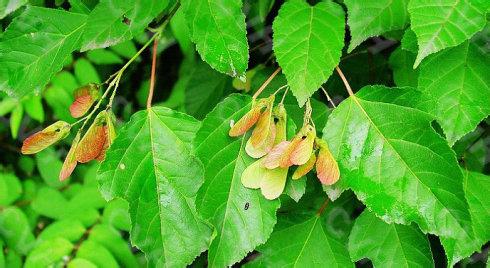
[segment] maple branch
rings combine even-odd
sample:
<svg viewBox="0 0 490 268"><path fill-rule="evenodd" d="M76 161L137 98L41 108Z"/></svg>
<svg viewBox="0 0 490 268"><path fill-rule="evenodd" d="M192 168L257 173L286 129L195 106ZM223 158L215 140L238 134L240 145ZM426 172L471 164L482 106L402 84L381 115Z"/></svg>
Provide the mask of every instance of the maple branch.
<svg viewBox="0 0 490 268"><path fill-rule="evenodd" d="M151 104L153 96L155 83L156 77L155 79L156 67L157 50L158 44L158 39L157 37L154 41L152 55L152 61L151 74L149 91L147 101L147 109L151 108Z"/></svg>
<svg viewBox="0 0 490 268"><path fill-rule="evenodd" d="M281 67L278 67L269 77L261 86L256 92L253 96L254 101L267 86L273 79L281 70Z"/></svg>
<svg viewBox="0 0 490 268"><path fill-rule="evenodd" d="M348 82L343 73L338 66L336 66L336 70L343 82L349 95L349 96L353 96L354 94Z"/></svg>

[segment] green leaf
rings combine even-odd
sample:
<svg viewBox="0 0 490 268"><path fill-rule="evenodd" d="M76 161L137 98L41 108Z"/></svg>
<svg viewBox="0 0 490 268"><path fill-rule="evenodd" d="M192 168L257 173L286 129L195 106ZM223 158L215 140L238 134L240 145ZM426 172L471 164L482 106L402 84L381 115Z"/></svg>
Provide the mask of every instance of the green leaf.
<svg viewBox="0 0 490 268"><path fill-rule="evenodd" d="M192 153L192 141L200 123L189 116L161 107L155 107L150 109L136 113L131 120L121 131L107 153L106 159L102 164L98 172L98 178L101 192L107 200L119 197L126 199L129 203L131 219L133 226L131 231L133 243L146 253L150 264L158 266L183 266L192 262L194 258L207 248L211 233L210 228L200 219L195 209L194 199L197 191L202 183L203 175L202 166L199 161Z"/></svg>
<svg viewBox="0 0 490 268"><path fill-rule="evenodd" d="M0 0L0 20L2 19L19 8L27 3L27 0Z"/></svg>
<svg viewBox="0 0 490 268"><path fill-rule="evenodd" d="M369 258L375 267L434 267L434 264L428 239L418 228L415 224L410 225L388 224L383 221L370 212L365 210L356 220L349 237L349 252L353 261L358 261L364 258Z"/></svg>
<svg viewBox="0 0 490 268"><path fill-rule="evenodd" d="M67 240L63 238L56 238L49 240L45 241L38 245L31 251L26 259L25 266L23 266L27 268L48 267L57 267L56 264L60 265L62 262L62 258L69 255L73 249L73 245Z"/></svg>
<svg viewBox="0 0 490 268"><path fill-rule="evenodd" d="M338 65L344 44L344 31L345 26L343 9L337 4L332 2L320 2L313 7L303 0L291 0L282 5L277 16L274 21L273 28L274 53L280 66L281 66L293 93L302 107L306 101L330 76L334 67Z"/></svg>
<svg viewBox="0 0 490 268"><path fill-rule="evenodd" d="M45 114L44 113L44 109L42 103L42 97L39 95L34 95L24 100L23 101L23 107L26 113L33 119L41 123L45 122L44 121Z"/></svg>
<svg viewBox="0 0 490 268"><path fill-rule="evenodd" d="M480 251L480 248L490 240L490 231L488 228L488 220L490 217L490 200L488 197L490 193L490 177L476 172L470 172L463 170L464 178L464 189L469 206L469 210L472 218L473 228L475 235L474 239L456 239L441 237L440 240L446 252L450 252L454 251L454 257L449 260L449 265L452 266L462 259L469 256L476 251ZM474 243L477 245L473 248L464 248L458 247L458 245L465 244L472 244Z"/></svg>
<svg viewBox="0 0 490 268"><path fill-rule="evenodd" d="M182 4L192 40L196 45L197 50L204 61L205 61L218 71L234 77L244 76L247 69L249 56L246 32L245 16L242 11L242 0L229 0L225 2L221 0L183 0Z"/></svg>
<svg viewBox="0 0 490 268"><path fill-rule="evenodd" d="M435 105L430 107L429 112L436 117L443 130L450 145L452 145L463 136L475 129L480 122L490 114L490 107L488 103L490 96L490 57L483 48L472 42L468 41L458 46L448 49L429 57L420 65L419 88L426 95L435 102Z"/></svg>
<svg viewBox="0 0 490 268"><path fill-rule="evenodd" d="M62 182L59 181L59 174L63 164L59 158L58 154L54 149L50 147L43 150L35 155L36 162L38 170L42 178L47 185L54 188L59 188L63 186L67 185L68 181Z"/></svg>
<svg viewBox="0 0 490 268"><path fill-rule="evenodd" d="M70 268L97 268L97 266L93 263L88 260L81 258L76 258L74 259L68 263L67 267Z"/></svg>
<svg viewBox="0 0 490 268"><path fill-rule="evenodd" d="M5 266L6 268L5 264L5 260L4 247L4 243L0 238L0 267L4 268Z"/></svg>
<svg viewBox="0 0 490 268"><path fill-rule="evenodd" d="M223 98L230 90L231 86L231 79L227 76L215 71L207 64L201 61L199 61L193 69L193 71L189 74L190 78L186 86L185 95L185 108L187 113L198 119L203 119L207 113L213 109Z"/></svg>
<svg viewBox="0 0 490 268"><path fill-rule="evenodd" d="M154 18L158 16L163 12L169 9L175 5L176 0L131 0L135 3L132 4L133 7L131 11L129 12L128 17L130 21L130 28L133 35L136 35L143 31Z"/></svg>
<svg viewBox="0 0 490 268"><path fill-rule="evenodd" d="M453 152L442 137L437 134L431 126L432 116L412 107L420 97L419 92L409 88L388 88L381 86L370 86L363 89L343 102L332 112L324 131L324 138L328 143L333 154L339 163L341 178L335 187L341 191L346 188L351 188L366 206L385 221L406 224L413 222L417 223L422 231L434 234L444 238L473 239L470 216L463 189L463 177ZM474 242L455 245L455 251L464 250L474 251L477 246ZM447 251L449 262L455 257L453 251Z"/></svg>
<svg viewBox="0 0 490 268"><path fill-rule="evenodd" d="M316 215L303 222L298 223L286 228L273 232L270 238L265 245L258 249L261 255L256 261L256 265L252 265L252 267L271 267L275 266L286 267L355 267L349 258L349 254L346 246L344 242L327 233L323 218L318 215Z"/></svg>
<svg viewBox="0 0 490 268"><path fill-rule="evenodd" d="M0 89L16 97L21 97L33 92L39 93L56 72L60 70L73 51L79 47L79 41L86 23L86 16L81 14L67 12L62 10L36 7L29 6L21 15L15 18L0 39Z"/></svg>
<svg viewBox="0 0 490 268"><path fill-rule="evenodd" d="M488 198L490 195L490 177L480 173L464 171L464 184L466 196L469 206L472 218L473 226L477 240L483 245L490 240L490 230L488 227L488 220L490 217L490 199Z"/></svg>
<svg viewBox="0 0 490 268"><path fill-rule="evenodd" d="M415 33L411 29L407 29L404 33L401 42L401 46L404 50L417 54L418 50L417 37Z"/></svg>
<svg viewBox="0 0 490 268"><path fill-rule="evenodd" d="M112 200L105 206L102 219L102 222L112 226L115 228L126 231L129 231L131 226L130 222L129 209L129 205L126 200L119 198L115 198L117 199Z"/></svg>
<svg viewBox="0 0 490 268"><path fill-rule="evenodd" d="M172 18L170 22L170 26L173 34L178 43L181 50L185 56L190 57L194 57L194 47L190 38L190 34L189 29L186 23L185 16L183 9L178 9L174 16Z"/></svg>
<svg viewBox="0 0 490 268"><path fill-rule="evenodd" d="M122 17L131 10L135 1L119 0L102 0L90 13L87 20L89 22L85 28L86 28L83 34L83 41L81 47L81 52L93 49L108 47L131 39L132 37L129 26L122 21Z"/></svg>
<svg viewBox="0 0 490 268"><path fill-rule="evenodd" d="M12 250L11 250L7 252L6 257L6 266L4 267L15 268L19 268L24 267L23 264L22 257L16 252Z"/></svg>
<svg viewBox="0 0 490 268"><path fill-rule="evenodd" d="M22 105L19 105L13 109L10 116L10 126L12 138L17 138L18 132L20 128L22 121L24 113L24 110Z"/></svg>
<svg viewBox="0 0 490 268"><path fill-rule="evenodd" d="M411 0L408 6L411 20L411 28L417 36L419 51L413 67L417 67L424 58L433 53L435 53L446 48L456 46L471 38L476 33L483 29L486 23L486 10L478 5L474 5L471 0Z"/></svg>
<svg viewBox="0 0 490 268"><path fill-rule="evenodd" d="M258 24L258 22L264 23L266 19L267 16L272 8L274 4L275 0L246 0L247 3L250 7L248 17L252 19L249 20L253 23Z"/></svg>
<svg viewBox="0 0 490 268"><path fill-rule="evenodd" d="M215 109L206 116L195 138L196 151L205 168L205 180L197 195L196 202L199 212L203 217L214 225L216 234L210 245L208 252L208 262L210 267L219 267L231 265L239 261L249 252L253 250L256 246L265 242L269 236L276 222L275 212L280 204L278 200L270 201L265 199L259 191L245 188L240 181L243 170L254 161L245 152L246 140L243 136L239 138L232 138L228 135L231 120L237 121L251 108L251 97L233 94L217 105Z"/></svg>
<svg viewBox="0 0 490 268"><path fill-rule="evenodd" d="M109 50L105 49L94 49L96 50L92 50L88 51L86 55L89 60L95 64L102 65L119 64L123 63L123 60L115 53Z"/></svg>
<svg viewBox="0 0 490 268"><path fill-rule="evenodd" d="M38 213L46 217L59 220L68 219L78 220L83 223L84 226L90 226L94 224L99 217L98 211L95 209L77 202L71 202L66 200L60 192L52 188L46 187L41 187L31 204L32 209Z"/></svg>
<svg viewBox="0 0 490 268"><path fill-rule="evenodd" d="M102 82L96 70L92 64L91 63L91 62L83 58L80 58L75 62L74 67L74 72L77 79L80 85L86 85L90 83L94 83L98 84Z"/></svg>
<svg viewBox="0 0 490 268"><path fill-rule="evenodd" d="M389 62L391 67L393 71L393 77L395 84L399 87L409 86L413 87L417 87L420 68L414 69L412 67L415 60L416 55L414 53L405 50L399 47L390 55Z"/></svg>
<svg viewBox="0 0 490 268"><path fill-rule="evenodd" d="M5 97L7 98L2 99L0 103L0 116L3 116L9 113L19 104L18 100L17 100L13 98Z"/></svg>
<svg viewBox="0 0 490 268"><path fill-rule="evenodd" d="M49 225L41 232L37 238L38 243L44 241L52 239L59 237L63 238L71 242L76 242L82 237L86 230L82 223L78 221L74 220L61 220L53 223Z"/></svg>
<svg viewBox="0 0 490 268"><path fill-rule="evenodd" d="M119 263L123 267L139 267L135 257L132 253L130 247L127 242L121 237L120 233L108 225L101 224L95 226L92 230L90 234L89 239L98 243L102 245L109 250Z"/></svg>
<svg viewBox="0 0 490 268"><path fill-rule="evenodd" d="M344 2L347 7L348 13L348 23L352 38L349 46L348 53L352 52L356 47L369 37L381 35L386 32L404 29L409 22L409 18L407 8L408 0L366 0L361 2L354 0L346 0Z"/></svg>
<svg viewBox="0 0 490 268"><path fill-rule="evenodd" d="M9 207L4 209L0 213L0 236L7 245L8 247L21 254L25 255L31 250L35 243L35 239L33 233L32 233L26 216L23 211L16 207Z"/></svg>
<svg viewBox="0 0 490 268"><path fill-rule="evenodd" d="M11 204L15 201L21 196L22 192L22 187L18 178L12 173L2 173L4 172L0 173L0 206L6 206Z"/></svg>
<svg viewBox="0 0 490 268"><path fill-rule="evenodd" d="M81 245L78 250L76 254L77 258L82 258L88 260L94 264L98 267L109 268L115 268L120 267L114 257L109 250L99 243L95 241L91 240L85 240Z"/></svg>
<svg viewBox="0 0 490 268"><path fill-rule="evenodd" d="M133 41L126 41L113 46L109 49L111 50L118 54L120 56L127 59L131 59L137 52L137 49Z"/></svg>

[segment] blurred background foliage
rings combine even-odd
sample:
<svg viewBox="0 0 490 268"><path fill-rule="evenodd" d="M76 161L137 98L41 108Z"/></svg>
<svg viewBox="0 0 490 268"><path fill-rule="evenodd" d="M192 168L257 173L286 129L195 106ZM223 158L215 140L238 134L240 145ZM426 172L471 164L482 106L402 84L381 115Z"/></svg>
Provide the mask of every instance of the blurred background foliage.
<svg viewBox="0 0 490 268"><path fill-rule="evenodd" d="M82 85L102 82L121 67L152 36L148 31L133 39L107 48L74 54L39 95L31 95L19 101L0 93L0 267L145 267L145 256L129 244L129 227L128 204L123 200L104 201L97 189L95 175L98 163L79 166L69 180L62 183L58 181L58 175L69 147L68 139L33 156L21 156L20 149L23 139L58 119L74 123L68 109L73 100L73 91ZM275 1L269 12L264 12L255 0L245 0L244 7L247 18L250 58L246 81L241 81L215 71L196 54L181 13L177 12L160 41L154 104L185 112L200 120L229 94L236 92L252 94L276 68L272 53L271 23L282 1ZM396 84L410 85L412 72L410 59L406 65L392 65L389 56L396 48L403 35L402 31L390 33L380 38L371 38L341 60L340 67L349 79L352 87L358 89L365 85L380 84L391 86ZM114 104L114 110L119 126L128 120L133 113L145 107L149 84L151 55L148 49L124 74ZM459 158L469 170L488 173L488 122L483 122L479 128L465 137L454 146ZM323 216L328 219L340 206L345 213L332 222L340 236L346 239L354 218L364 209L352 193L348 193L333 204ZM314 192L319 190L312 185L299 204L285 196L279 213L297 211L285 221L283 217L278 224L297 221L318 207ZM64 9L76 8L78 3L89 9L97 4L98 0L29 0L29 4ZM320 90L312 101L314 122L319 126L324 126L331 107ZM337 104L346 97L342 83L335 74L324 84ZM285 106L296 125L301 125L303 113L293 96L289 92L285 99ZM430 238L436 266L445 264L445 257L437 237ZM487 251L461 262L461 266L484 266ZM279 74L264 92L264 97L286 83L285 77ZM11 21L22 12L22 7L0 20L0 34ZM391 57L415 57L398 48ZM206 257L200 256L192 266L204 266ZM370 261L360 261L359 266L370 267ZM242 264L255 257L252 253Z"/></svg>

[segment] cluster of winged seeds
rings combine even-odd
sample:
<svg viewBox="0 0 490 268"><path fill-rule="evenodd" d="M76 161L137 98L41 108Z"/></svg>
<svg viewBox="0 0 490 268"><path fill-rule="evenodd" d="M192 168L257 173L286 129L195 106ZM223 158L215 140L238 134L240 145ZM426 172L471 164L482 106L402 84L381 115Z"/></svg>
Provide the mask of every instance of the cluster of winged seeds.
<svg viewBox="0 0 490 268"><path fill-rule="evenodd" d="M303 126L291 140L287 141L287 114L282 102L274 107L274 95L269 96L271 97L254 100L250 111L245 114L240 120L233 125L229 131L231 137L241 136L254 126L255 126L245 148L248 155L258 160L246 168L242 174L241 181L246 188L261 189L262 194L268 199L277 199L284 190L288 173L290 167L297 166L292 176L293 181L299 179L315 168L317 176L321 183L325 185L331 185L338 181L340 175L337 163L330 151L326 142L316 136L316 130L311 119L311 107L307 106Z"/></svg>
<svg viewBox="0 0 490 268"><path fill-rule="evenodd" d="M99 112L88 129L82 137L83 126L78 131L72 143L72 145L65 159L58 179L62 181L69 177L77 165L77 163L85 163L94 160L102 161L105 157L105 153L115 138L114 117L111 111L107 109ZM52 145L68 136L73 126L78 123L90 119L91 113L87 117L73 124L62 121L58 121L25 139L21 151L24 154L34 154ZM70 107L70 113L75 119L85 115L100 97L99 86L94 84L89 84L74 91L74 101Z"/></svg>

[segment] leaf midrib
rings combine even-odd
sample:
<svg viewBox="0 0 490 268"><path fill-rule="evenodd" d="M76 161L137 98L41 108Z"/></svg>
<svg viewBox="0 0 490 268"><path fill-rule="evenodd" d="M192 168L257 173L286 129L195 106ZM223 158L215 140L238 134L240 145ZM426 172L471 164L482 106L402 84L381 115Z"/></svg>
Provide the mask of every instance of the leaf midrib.
<svg viewBox="0 0 490 268"><path fill-rule="evenodd" d="M389 141L382 133L375 123L373 122L368 114L364 109L356 96L352 95L350 98L355 102L361 111L362 111L366 118L374 128L379 135L384 141L384 143L389 145L391 149L395 152L397 157L404 165L407 169L411 173L413 177L417 178L420 184L424 186L433 196L437 201L453 218L456 222L466 234L470 238L472 237L461 224L458 219L452 212L452 211L447 208L444 203L440 201L438 197L437 197L429 186L428 186L421 180L404 160L398 152ZM388 105L392 105L394 104L386 103ZM370 101L363 100L363 101L370 102Z"/></svg>

